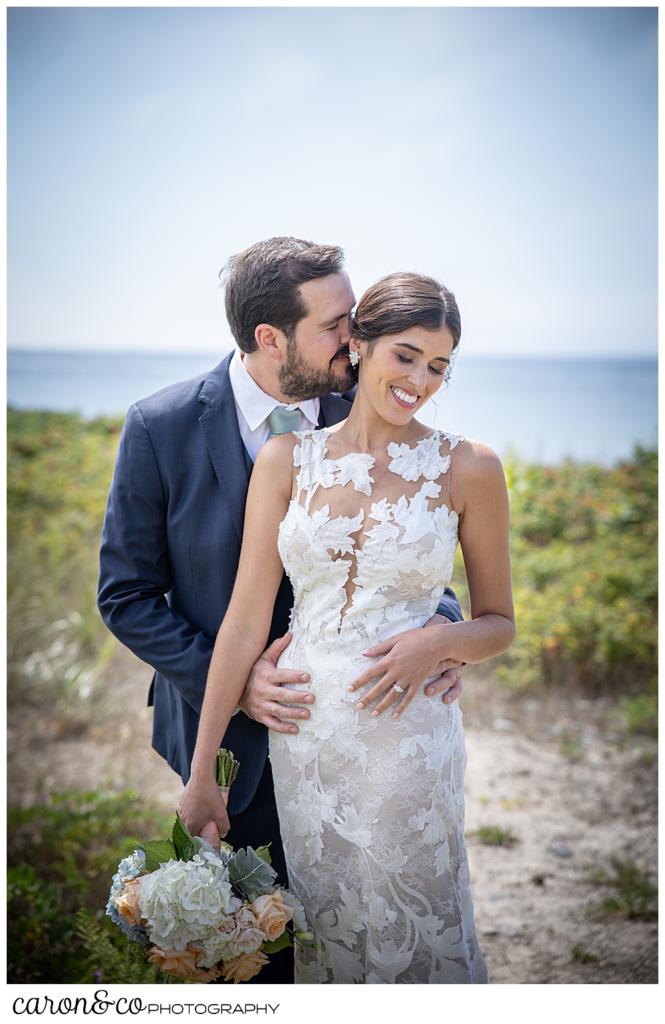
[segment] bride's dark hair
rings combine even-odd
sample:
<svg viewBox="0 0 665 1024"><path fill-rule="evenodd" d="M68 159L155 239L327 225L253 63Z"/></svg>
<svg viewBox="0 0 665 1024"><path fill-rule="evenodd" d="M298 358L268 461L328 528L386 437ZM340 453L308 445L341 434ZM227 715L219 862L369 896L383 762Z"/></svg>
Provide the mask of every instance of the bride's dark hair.
<svg viewBox="0 0 665 1024"><path fill-rule="evenodd" d="M385 276L370 287L363 295L352 318L351 324L352 332L357 340L369 343L370 351L373 342L381 336L400 333L416 325L433 331L447 325L453 337L453 352L457 352L461 335L461 318L454 294L433 278L413 273L400 272Z"/></svg>

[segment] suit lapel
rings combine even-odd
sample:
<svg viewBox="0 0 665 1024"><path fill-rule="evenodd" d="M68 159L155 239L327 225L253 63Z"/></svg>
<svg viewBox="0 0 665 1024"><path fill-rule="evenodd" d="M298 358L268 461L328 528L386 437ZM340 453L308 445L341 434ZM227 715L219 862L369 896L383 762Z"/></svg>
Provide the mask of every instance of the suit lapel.
<svg viewBox="0 0 665 1024"><path fill-rule="evenodd" d="M252 465L239 431L235 402L228 371L232 352L210 373L204 382L198 397L204 408L199 420L204 436L207 450L231 518L240 539L242 539L245 505ZM353 398L353 393L342 396L333 394L322 397L320 401L319 427L331 426L348 416Z"/></svg>
<svg viewBox="0 0 665 1024"><path fill-rule="evenodd" d="M240 539L242 538L245 505L250 473L246 451L239 431L235 403L228 372L231 354L220 363L206 379L199 395L199 401L206 407L199 419L203 432L210 459L227 505L230 516Z"/></svg>

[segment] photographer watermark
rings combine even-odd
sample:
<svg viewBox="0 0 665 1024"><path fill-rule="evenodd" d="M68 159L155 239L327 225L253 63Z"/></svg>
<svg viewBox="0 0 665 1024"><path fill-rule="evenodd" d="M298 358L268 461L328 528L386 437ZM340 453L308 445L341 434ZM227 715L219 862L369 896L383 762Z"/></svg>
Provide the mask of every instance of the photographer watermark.
<svg viewBox="0 0 665 1024"><path fill-rule="evenodd" d="M207 1003L202 1001L174 1002L163 1001L146 1003L140 996L130 997L120 996L116 999L109 998L108 990L98 989L93 996L63 996L57 1000L48 995L18 996L12 1001L13 1014L26 1016L59 1015L66 1016L70 1015L97 1016L110 1012L122 1016L135 1016L142 1014L175 1016L196 1015L258 1015L274 1016L279 1008L280 1003Z"/></svg>

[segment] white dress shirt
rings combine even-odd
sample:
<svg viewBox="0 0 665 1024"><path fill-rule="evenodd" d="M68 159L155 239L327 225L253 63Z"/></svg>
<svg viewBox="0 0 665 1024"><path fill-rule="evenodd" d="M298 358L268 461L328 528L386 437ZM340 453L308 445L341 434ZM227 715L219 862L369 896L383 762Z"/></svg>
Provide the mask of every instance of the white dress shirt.
<svg viewBox="0 0 665 1024"><path fill-rule="evenodd" d="M318 398L310 399L290 404L283 403L264 392L253 379L246 368L240 351L236 349L229 365L229 376L234 397L240 434L244 444L251 458L255 461L259 451L270 435L269 428L266 421L275 408L299 409L301 417L300 431L318 427L320 402Z"/></svg>

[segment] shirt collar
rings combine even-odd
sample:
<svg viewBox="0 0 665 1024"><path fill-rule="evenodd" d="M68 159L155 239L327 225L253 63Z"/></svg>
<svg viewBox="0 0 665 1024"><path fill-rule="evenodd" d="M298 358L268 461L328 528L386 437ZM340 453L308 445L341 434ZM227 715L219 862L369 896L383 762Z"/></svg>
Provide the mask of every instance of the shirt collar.
<svg viewBox="0 0 665 1024"><path fill-rule="evenodd" d="M313 427L318 427L320 405L319 398L310 399L287 405L264 392L252 378L245 366L240 351L236 349L229 365L229 375L235 401L250 429L255 431L277 407L298 408Z"/></svg>

